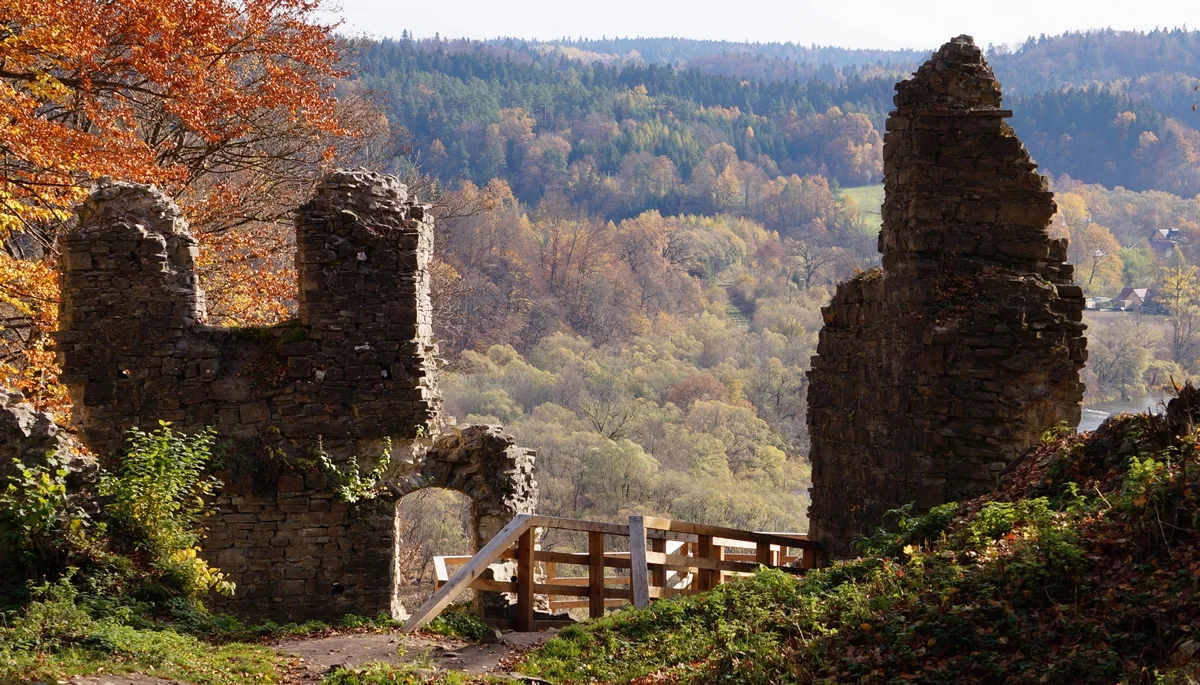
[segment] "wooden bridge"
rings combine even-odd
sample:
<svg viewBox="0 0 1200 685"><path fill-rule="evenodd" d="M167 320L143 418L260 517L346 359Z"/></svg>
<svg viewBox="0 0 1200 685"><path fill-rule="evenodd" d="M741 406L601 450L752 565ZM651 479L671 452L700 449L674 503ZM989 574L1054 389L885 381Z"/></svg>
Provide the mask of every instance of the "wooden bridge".
<svg viewBox="0 0 1200 685"><path fill-rule="evenodd" d="M549 596L551 611L587 607L591 618L603 616L606 607L630 603L640 608L659 598L704 592L732 577L750 574L761 565L799 575L819 564L820 544L799 534L748 531L654 517L630 516L628 525L524 514L516 516L476 555L435 557L437 592L410 617L403 630L412 631L424 626L468 589L516 594L516 619L484 619L493 626L527 632L571 623L563 620L535 620L535 596ZM587 533L587 552L557 552L537 549L538 529ZM500 581L483 578L490 564L515 559L516 574L514 580ZM584 567L584 575L557 575L560 566ZM606 548L606 537L629 540ZM606 575L605 569L615 569L615 575ZM629 552L615 551L627 545ZM450 567L458 567L451 577Z"/></svg>

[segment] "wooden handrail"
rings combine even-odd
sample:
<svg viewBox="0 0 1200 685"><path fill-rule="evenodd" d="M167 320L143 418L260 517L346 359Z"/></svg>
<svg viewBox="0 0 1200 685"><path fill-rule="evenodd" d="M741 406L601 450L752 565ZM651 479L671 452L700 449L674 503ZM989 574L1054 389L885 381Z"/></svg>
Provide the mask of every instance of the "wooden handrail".
<svg viewBox="0 0 1200 685"><path fill-rule="evenodd" d="M722 539L723 546L736 546L737 542L765 543L793 548L820 550L820 543L808 540L807 536L754 532L654 517L644 517L645 527L658 530L691 534L699 536L709 536Z"/></svg>
<svg viewBox="0 0 1200 685"><path fill-rule="evenodd" d="M630 516L628 525L523 514L515 517L474 556L441 556L434 559L438 591L405 623L405 632L423 627L468 588L483 592L516 593L517 599L515 619L487 619L495 625L513 626L518 630L526 631L562 623L557 621L534 620L534 597L538 595L576 597L580 600L551 601L551 608L588 608L591 618L602 616L607 607L631 601L635 607L647 607L651 600L701 592L722 583L727 577L748 575L764 565L799 575L816 566L821 545L800 534L747 531L656 517ZM536 549L537 528L585 532L588 539L587 552L560 552ZM514 581L499 581L480 578L490 564L503 559L516 559L517 571ZM605 547L605 536L629 537L629 552L607 551ZM558 563L587 567L587 576L554 576ZM628 570L628 575L605 576L605 569ZM535 574L538 562L545 564L545 578ZM755 550L753 554L726 552L726 548ZM460 566L452 577L447 577L451 566ZM791 549L802 550L799 558L788 553ZM797 559L802 562L799 568L787 564Z"/></svg>

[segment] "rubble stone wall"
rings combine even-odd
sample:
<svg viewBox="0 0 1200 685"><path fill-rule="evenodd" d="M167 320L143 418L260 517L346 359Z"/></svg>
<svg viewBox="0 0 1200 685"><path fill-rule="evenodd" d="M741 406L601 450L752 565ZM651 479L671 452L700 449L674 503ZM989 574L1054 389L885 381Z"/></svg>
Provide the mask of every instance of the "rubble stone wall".
<svg viewBox="0 0 1200 685"><path fill-rule="evenodd" d="M339 501L315 457L322 448L339 462L355 455L367 470L392 442L394 498L421 487L449 487L466 493L486 514L476 527L479 536L498 528L492 519L531 511L536 497L531 456L498 431L472 451L441 447L462 442L462 430L443 433L440 398L433 378L434 360L428 266L432 256L432 227L427 206L408 201L406 188L394 178L359 170L328 174L296 214L296 267L298 278L299 319L267 328L239 329L206 325L205 298L196 278L197 243L176 205L151 185L105 182L78 208L80 226L63 241L61 268L62 301L57 346L82 438L99 455L118 455L129 427L154 428L161 419L185 431L213 425L218 432L225 485L204 551L238 586L237 595L220 608L250 616L293 620L404 611L393 599L394 506L351 507Z"/></svg>
<svg viewBox="0 0 1200 685"><path fill-rule="evenodd" d="M1073 266L1066 264L1067 240L1051 240L1046 230L1056 208L1047 183L1006 121L999 84L970 37L962 36L943 46L912 78L897 85L896 108L889 116L884 148L885 198L879 246L883 265L842 284L823 313L824 323L810 374L808 418L813 474L810 532L834 556L850 555L852 538L878 527L887 511L912 502L919 513L943 502L962 500L992 490L1005 467L1058 423L1078 424L1084 388L1077 373L1086 360L1082 290L1073 283Z"/></svg>

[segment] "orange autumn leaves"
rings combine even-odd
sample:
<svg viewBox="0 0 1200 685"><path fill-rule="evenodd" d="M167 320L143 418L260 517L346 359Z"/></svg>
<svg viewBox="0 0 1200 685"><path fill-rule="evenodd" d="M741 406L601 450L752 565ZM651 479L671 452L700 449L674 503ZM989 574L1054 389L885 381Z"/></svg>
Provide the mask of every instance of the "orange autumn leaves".
<svg viewBox="0 0 1200 685"><path fill-rule="evenodd" d="M56 326L57 287L53 263L58 232L66 228L72 209L98 176L157 183L177 197L202 228L233 233L274 215L246 199L304 185L320 165L329 163L336 139L355 137L354 126L345 126L333 89L340 59L330 27L318 20L319 1L301 0L0 0L0 243L0 385L16 386L46 408L62 409L66 400L55 384L52 357L46 350L46 333ZM225 261L235 265L216 282L233 294L230 314L263 312L245 298L272 289L240 283L260 277L273 262L254 257L272 245L268 226L261 235L249 230L217 240ZM205 218L217 213L216 207L237 218L211 227Z"/></svg>
<svg viewBox="0 0 1200 685"><path fill-rule="evenodd" d="M308 0L168 0L100 2L93 0L0 0L0 15L8 18L0 38L0 140L5 152L0 187L4 209L0 223L10 229L24 218L57 218L81 197L81 184L101 174L141 181L187 182L190 149L201 144L211 146L253 134L255 117L266 109L304 119L312 128L337 128L331 91L337 54L328 27L310 21L317 4Z"/></svg>

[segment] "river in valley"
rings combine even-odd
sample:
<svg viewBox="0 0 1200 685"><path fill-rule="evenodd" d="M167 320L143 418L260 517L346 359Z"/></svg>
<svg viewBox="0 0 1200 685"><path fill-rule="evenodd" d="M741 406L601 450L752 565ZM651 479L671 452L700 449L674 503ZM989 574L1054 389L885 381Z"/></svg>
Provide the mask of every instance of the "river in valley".
<svg viewBox="0 0 1200 685"><path fill-rule="evenodd" d="M1165 404L1170 398L1160 394L1140 397L1130 400L1107 402L1090 405L1083 408L1081 421L1078 428L1079 432L1095 430L1110 415L1120 413L1140 413L1148 411L1159 413L1165 411Z"/></svg>

